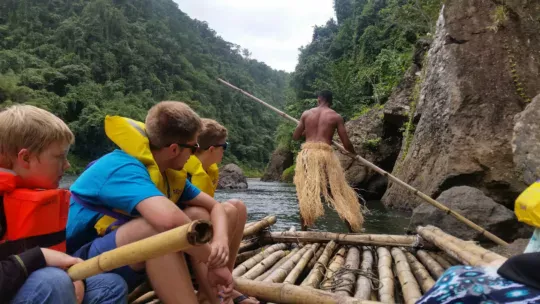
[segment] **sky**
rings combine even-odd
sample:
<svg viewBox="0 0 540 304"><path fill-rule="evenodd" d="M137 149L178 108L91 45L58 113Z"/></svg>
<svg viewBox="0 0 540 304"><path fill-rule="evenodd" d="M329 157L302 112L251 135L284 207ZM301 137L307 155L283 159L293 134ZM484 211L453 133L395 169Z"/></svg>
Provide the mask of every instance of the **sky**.
<svg viewBox="0 0 540 304"><path fill-rule="evenodd" d="M207 22L210 28L214 30L225 40L248 49L252 53L251 58L264 62L273 68L290 72L294 71L298 58L300 47L308 44L311 40L314 25L324 25L329 19L334 17L333 0L174 0L180 9L192 18Z"/></svg>

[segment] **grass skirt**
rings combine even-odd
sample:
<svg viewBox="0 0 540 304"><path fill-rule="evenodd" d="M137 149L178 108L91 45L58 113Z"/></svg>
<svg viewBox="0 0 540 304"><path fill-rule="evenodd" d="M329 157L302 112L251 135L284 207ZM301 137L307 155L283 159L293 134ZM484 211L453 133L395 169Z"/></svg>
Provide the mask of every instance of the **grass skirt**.
<svg viewBox="0 0 540 304"><path fill-rule="evenodd" d="M302 145L302 149L297 156L294 180L296 187L299 204L300 213L306 226L311 226L317 218L324 215L324 208L322 204L322 197L326 203L336 210L341 219L346 220L350 225L353 231L358 232L361 230L364 221L359 202L357 193L349 186L345 178L345 174L338 159L331 146L325 143L315 142L307 142Z"/></svg>

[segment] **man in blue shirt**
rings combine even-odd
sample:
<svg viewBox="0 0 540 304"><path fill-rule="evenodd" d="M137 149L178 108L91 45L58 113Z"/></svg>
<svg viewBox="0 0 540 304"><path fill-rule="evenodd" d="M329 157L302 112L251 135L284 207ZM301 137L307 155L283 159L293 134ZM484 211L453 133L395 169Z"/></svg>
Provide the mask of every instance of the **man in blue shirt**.
<svg viewBox="0 0 540 304"><path fill-rule="evenodd" d="M72 193L67 229L68 251L81 258L90 258L110 250L189 223L193 219L210 219L213 225L214 237L210 244L196 247L185 252L191 259L193 266L198 278L202 277L214 287L221 286L220 296L227 301L232 291L232 280L229 257L230 237L236 229L243 229L245 223L236 223L237 215L231 210L227 210L212 198L196 188L179 173L186 161L197 148L197 136L201 126L200 117L182 102L160 102L150 109L144 124L122 117L107 117L105 127L107 134L120 148L100 158L77 179L70 189ZM132 289L143 280L146 272L159 298L166 303L197 303L184 253L180 252L153 259L141 264L122 267L111 271L121 275ZM128 218L120 223L106 222L109 215L113 219ZM217 295L215 289L210 301L217 302ZM108 226L106 230L97 229L103 222ZM205 272L200 274L201 264Z"/></svg>

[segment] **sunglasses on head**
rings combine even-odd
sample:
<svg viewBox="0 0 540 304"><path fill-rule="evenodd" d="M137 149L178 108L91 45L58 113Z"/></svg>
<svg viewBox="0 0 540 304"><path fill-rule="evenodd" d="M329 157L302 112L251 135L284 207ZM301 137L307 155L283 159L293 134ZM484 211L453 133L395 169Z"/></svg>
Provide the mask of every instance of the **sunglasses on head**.
<svg viewBox="0 0 540 304"><path fill-rule="evenodd" d="M190 149L192 154L194 154L200 147L198 143L194 144L196 145L183 144L177 143L177 144L179 147L188 148Z"/></svg>
<svg viewBox="0 0 540 304"><path fill-rule="evenodd" d="M223 143L225 144L219 144L207 146L209 147L205 149L207 149L211 147L223 147L223 150L226 150L228 146L228 142Z"/></svg>

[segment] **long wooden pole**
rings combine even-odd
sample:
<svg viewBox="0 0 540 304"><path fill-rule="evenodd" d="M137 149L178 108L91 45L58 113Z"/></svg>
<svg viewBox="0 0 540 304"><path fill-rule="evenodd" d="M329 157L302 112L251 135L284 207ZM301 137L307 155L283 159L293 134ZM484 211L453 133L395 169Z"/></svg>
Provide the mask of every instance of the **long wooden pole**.
<svg viewBox="0 0 540 304"><path fill-rule="evenodd" d="M332 143L342 152L351 157L359 161L363 164L384 176L408 190L425 201L439 209L443 210L446 213L451 215L468 226L477 231L489 239L500 245L507 246L508 243L471 221L455 211L449 208L420 191L399 179L393 175L380 168L359 155L355 155L349 152L341 145L335 141ZM283 117L297 124L298 124L298 120L288 115L282 111L270 105L258 98L227 82L220 78L216 79L223 84L253 99L264 106L274 111Z"/></svg>

